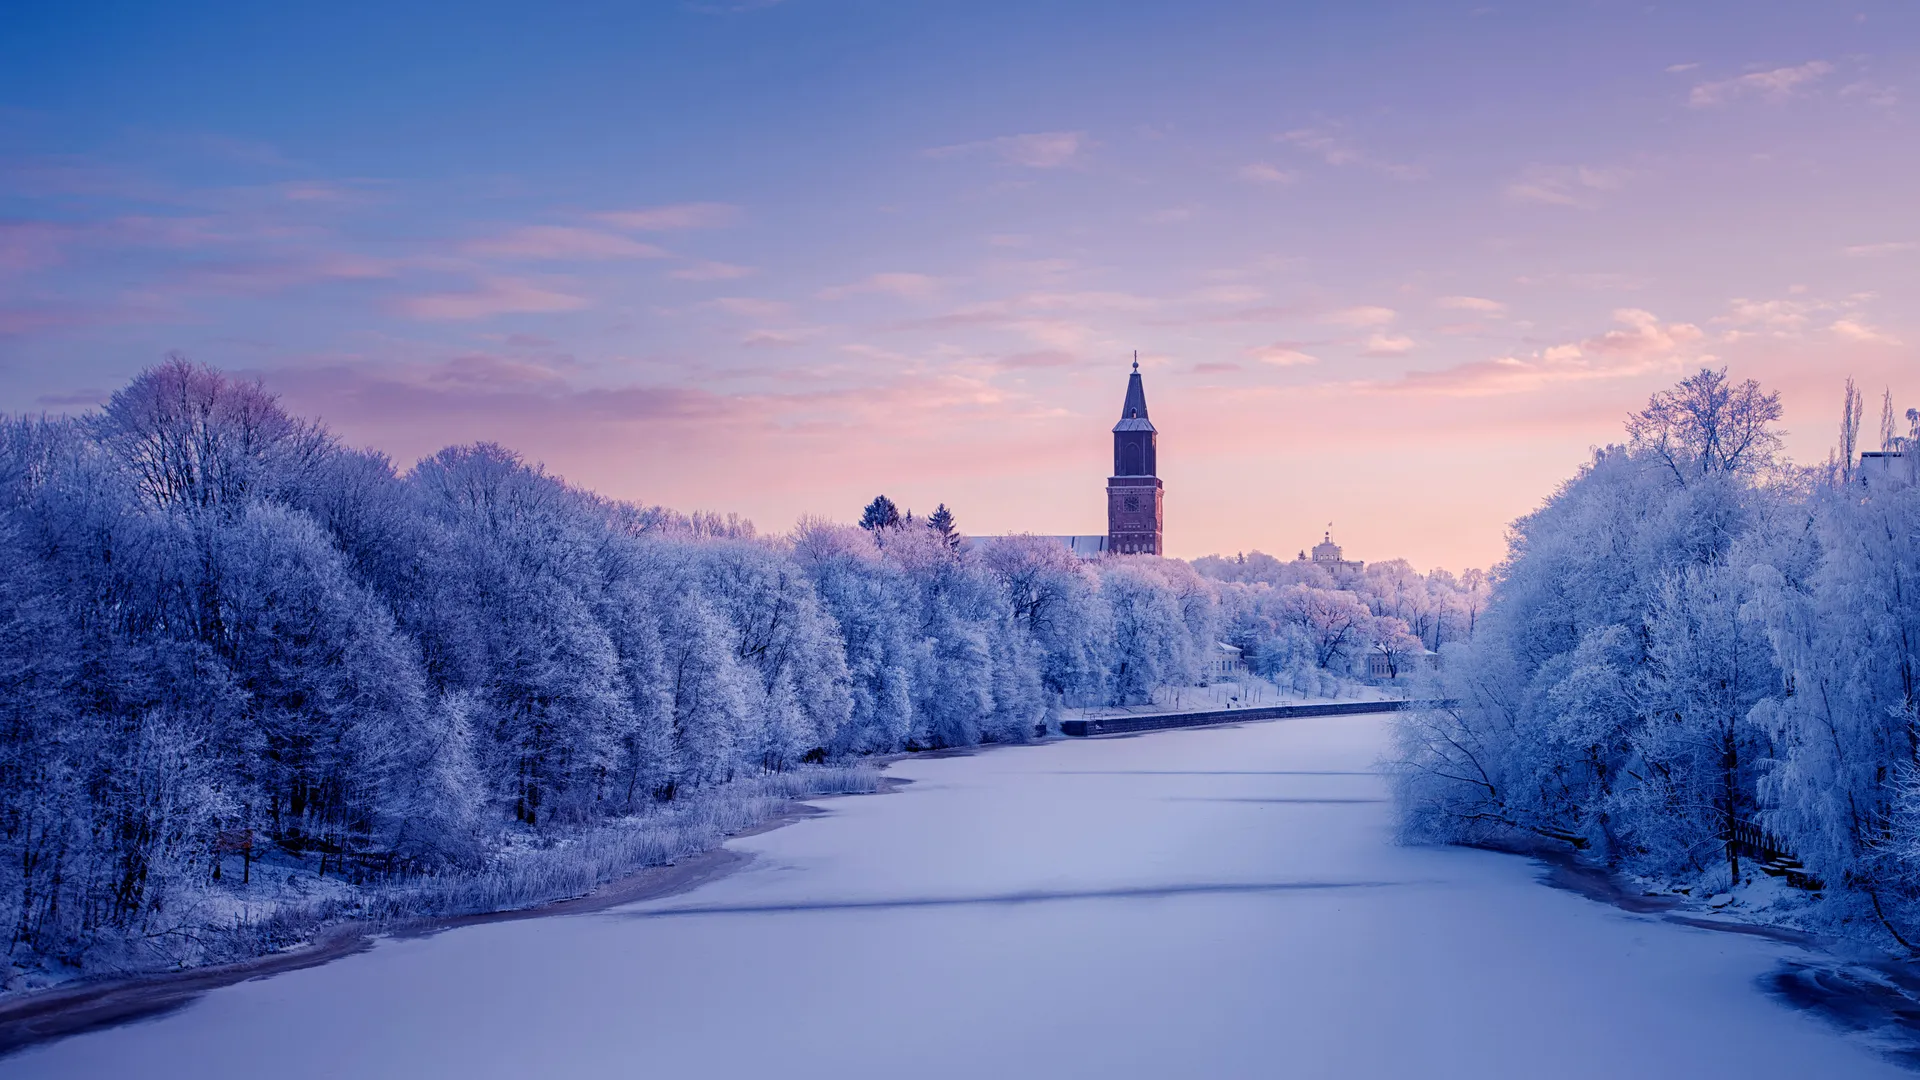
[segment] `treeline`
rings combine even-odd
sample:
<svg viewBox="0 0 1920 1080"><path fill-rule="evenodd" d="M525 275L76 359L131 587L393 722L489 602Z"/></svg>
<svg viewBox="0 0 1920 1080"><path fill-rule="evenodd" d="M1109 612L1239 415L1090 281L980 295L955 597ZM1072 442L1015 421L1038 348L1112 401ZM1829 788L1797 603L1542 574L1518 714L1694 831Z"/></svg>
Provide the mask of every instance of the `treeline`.
<svg viewBox="0 0 1920 1080"><path fill-rule="evenodd" d="M1449 648L1437 693L1454 706L1406 716L1399 732L1399 796L1414 837L1510 843L1530 837L1563 841L1625 871L1710 893L1795 863L1808 918L1862 924L1920 944L1920 561L1920 489L1914 473L1920 414L1909 409L1901 425L1887 397L1877 440L1864 437L1861 395L1847 385L1839 451L1823 467L1797 468L1780 457L1778 395L1707 369L1653 399L1629 420L1626 444L1604 448L1537 511L1518 522L1472 643ZM1862 461L1854 452L1874 440L1881 450Z"/></svg>
<svg viewBox="0 0 1920 1080"><path fill-rule="evenodd" d="M758 537L748 522L606 501L489 444L448 448L401 473L381 454L346 447L321 427L289 415L266 390L176 358L141 375L93 414L0 421L0 903L16 972L50 962L133 967L223 954L205 946L210 930L264 917L256 901L313 878L369 890L504 871L506 857L544 848L541 874L564 863L567 840L800 764L896 750L1030 739L1068 704L1147 701L1159 687L1202 681L1224 631L1274 670L1331 671L1368 646L1358 601L1317 623L1274 585L1217 584L1179 561L1139 557L1085 564L1051 542L1016 536L976 548L961 543L950 511L853 527L805 520L788 536ZM241 936L224 954L267 945Z"/></svg>
<svg viewBox="0 0 1920 1080"><path fill-rule="evenodd" d="M1350 563L1322 564L1302 559L1284 560L1256 551L1229 558L1210 556L1194 561L1195 570L1219 583L1225 639L1243 650L1252 669L1277 683L1304 692L1331 693L1338 677L1368 678L1377 665L1389 679L1408 679L1432 668L1425 661L1445 644L1471 639L1489 592L1486 572L1472 568L1457 576L1442 568L1422 575L1402 558L1357 567Z"/></svg>

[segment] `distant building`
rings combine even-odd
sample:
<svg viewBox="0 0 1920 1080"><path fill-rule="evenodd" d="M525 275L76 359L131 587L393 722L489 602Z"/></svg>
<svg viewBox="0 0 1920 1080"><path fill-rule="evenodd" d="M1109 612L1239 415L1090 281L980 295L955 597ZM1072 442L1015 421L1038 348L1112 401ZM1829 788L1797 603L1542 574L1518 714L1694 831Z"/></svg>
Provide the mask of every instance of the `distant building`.
<svg viewBox="0 0 1920 1080"><path fill-rule="evenodd" d="M1248 668L1244 661L1243 650L1226 642L1217 642L1215 653L1209 664L1209 675L1214 678L1229 678L1247 674Z"/></svg>
<svg viewBox="0 0 1920 1080"><path fill-rule="evenodd" d="M1095 560L1110 554L1163 554L1163 484L1157 476L1157 431L1150 421L1136 355L1118 422L1113 426L1114 466L1107 483L1109 532L1105 535L1042 535L1034 538L1058 543L1079 559ZM1003 538L995 536L969 537L962 544L967 550L975 550Z"/></svg>
<svg viewBox="0 0 1920 1080"><path fill-rule="evenodd" d="M1398 664L1400 676L1411 675L1417 668L1436 672L1441 666L1440 654L1430 649L1423 648L1419 653L1401 659ZM1366 679L1388 679L1396 677L1394 669L1396 665L1384 653L1371 652L1366 655Z"/></svg>
<svg viewBox="0 0 1920 1080"><path fill-rule="evenodd" d="M1907 451L1862 452L1856 478L1858 483L1870 490L1883 490L1910 485L1920 478L1915 475L1920 469L1920 456Z"/></svg>
<svg viewBox="0 0 1920 1080"><path fill-rule="evenodd" d="M1114 470L1107 483L1109 532L1107 551L1116 554L1163 554L1163 484L1157 476L1157 431L1150 421L1136 357L1118 422L1112 430L1114 439Z"/></svg>
<svg viewBox="0 0 1920 1080"><path fill-rule="evenodd" d="M1357 572L1364 569L1364 561L1344 561L1342 548L1333 542L1329 530L1324 536L1323 542L1313 547L1310 561L1314 564L1324 566L1330 569L1350 569ZM1301 551L1298 556L1298 561L1308 561L1309 557L1307 551Z"/></svg>

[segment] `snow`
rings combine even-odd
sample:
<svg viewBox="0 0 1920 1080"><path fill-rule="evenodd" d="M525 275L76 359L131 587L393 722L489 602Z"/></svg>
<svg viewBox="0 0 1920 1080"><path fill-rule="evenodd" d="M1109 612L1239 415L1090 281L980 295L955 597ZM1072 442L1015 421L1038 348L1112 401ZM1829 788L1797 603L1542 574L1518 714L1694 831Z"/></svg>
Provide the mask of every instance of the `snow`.
<svg viewBox="0 0 1920 1080"><path fill-rule="evenodd" d="M1796 951L1789 945L1636 916L1540 885L1529 861L1476 850L1396 847L1385 785L1370 770L1387 743L1381 715L1310 719L1048 744L899 762L890 772L914 782L894 795L823 800L827 814L731 844L755 858L744 871L679 896L597 914L480 926L380 946L322 967L229 987L158 1019L36 1047L0 1065L9 1077L362 1077L717 1076L1118 1077L1892 1077L1904 1074L1859 1044L1765 996L1755 981Z"/></svg>

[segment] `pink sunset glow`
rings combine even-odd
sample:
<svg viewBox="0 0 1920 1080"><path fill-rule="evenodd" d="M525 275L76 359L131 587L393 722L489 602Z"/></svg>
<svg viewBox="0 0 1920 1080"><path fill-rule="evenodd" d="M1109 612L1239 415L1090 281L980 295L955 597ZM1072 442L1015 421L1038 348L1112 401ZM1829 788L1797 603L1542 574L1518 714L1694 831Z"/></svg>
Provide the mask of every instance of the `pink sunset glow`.
<svg viewBox="0 0 1920 1080"><path fill-rule="evenodd" d="M532 35L533 60L510 71L448 68L449 97L400 100L348 142L334 130L347 106L319 101L268 116L207 102L306 89L303 72L206 68L230 94L156 101L116 131L92 128L59 82L14 91L0 233L0 340L6 409L64 409L91 403L169 350L262 379L294 408L405 464L451 443L497 440L604 494L682 508L736 511L777 532L806 514L848 519L877 492L917 509L947 502L968 532L1092 532L1101 526L1107 435L1136 348L1161 432L1170 554L1300 549L1331 523L1356 556L1460 567L1497 561L1508 522L1535 506L1656 389L1705 364L1781 390L1795 458L1825 459L1845 377L1911 399L1920 226L1905 180L1917 165L1903 105L1913 63L1875 46L1912 19L1905 7L1753 18L1738 31L1679 13L1590 13L1547 24L1489 11L1417 16L1428 51L1412 57L1363 20L1222 9L1170 32L1126 15L1052 67L1021 63L977 27L957 32L942 51L974 65L939 88L916 83L911 64L794 85L777 103L751 89L756 56L845 64L857 54L800 4L719 16L688 11L652 31L685 47L676 60L636 67L567 55L561 39ZM1145 34L1172 36L1192 54L1116 85L1106 65ZM679 123L645 111L699 56L712 61ZM1558 70L1578 85L1543 79L1553 42L1585 34L1615 42ZM512 93L567 108L570 137L514 118ZM1231 79L1194 57L1269 51ZM901 58L921 47L901 22L874 25ZM560 72L579 64L603 80L582 97ZM1070 32L1041 18L1023 31L1034 46ZM1484 80L1436 79L1479 64Z"/></svg>

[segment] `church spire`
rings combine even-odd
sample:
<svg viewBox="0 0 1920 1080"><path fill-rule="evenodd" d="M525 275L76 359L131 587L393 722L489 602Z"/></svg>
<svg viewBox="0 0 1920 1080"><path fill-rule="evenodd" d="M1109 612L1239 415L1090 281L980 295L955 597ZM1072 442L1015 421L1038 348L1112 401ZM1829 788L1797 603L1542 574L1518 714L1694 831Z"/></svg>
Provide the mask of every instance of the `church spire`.
<svg viewBox="0 0 1920 1080"><path fill-rule="evenodd" d="M1107 552L1115 554L1162 554L1163 486L1157 475L1157 432L1150 420L1136 351L1119 420L1113 428L1114 450L1114 470L1108 481L1109 530Z"/></svg>
<svg viewBox="0 0 1920 1080"><path fill-rule="evenodd" d="M1148 419L1148 411L1143 388L1142 378L1139 372L1136 352L1132 371L1130 375L1120 417L1121 422L1137 421L1145 424L1144 428L1135 427L1123 430L1154 430ZM1119 431L1124 429L1117 426L1114 430Z"/></svg>

